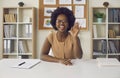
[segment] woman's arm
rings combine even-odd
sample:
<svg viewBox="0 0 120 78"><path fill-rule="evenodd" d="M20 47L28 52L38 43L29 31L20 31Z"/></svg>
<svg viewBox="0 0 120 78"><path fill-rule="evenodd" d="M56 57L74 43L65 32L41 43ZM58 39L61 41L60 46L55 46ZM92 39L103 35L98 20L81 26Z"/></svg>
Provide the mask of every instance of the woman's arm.
<svg viewBox="0 0 120 78"><path fill-rule="evenodd" d="M71 30L71 34L73 39L73 54L75 58L82 58L83 53L82 50L80 40L78 36L78 34L80 30L81 26L80 28L78 23L75 23Z"/></svg>
<svg viewBox="0 0 120 78"><path fill-rule="evenodd" d="M80 40L78 37L74 37L73 40L73 54L75 58L82 58L83 53L82 50Z"/></svg>
<svg viewBox="0 0 120 78"><path fill-rule="evenodd" d="M49 54L48 56L51 46L51 45L47 38L46 39L43 45L40 56L40 59L45 61L54 62L59 62L59 59L51 56Z"/></svg>

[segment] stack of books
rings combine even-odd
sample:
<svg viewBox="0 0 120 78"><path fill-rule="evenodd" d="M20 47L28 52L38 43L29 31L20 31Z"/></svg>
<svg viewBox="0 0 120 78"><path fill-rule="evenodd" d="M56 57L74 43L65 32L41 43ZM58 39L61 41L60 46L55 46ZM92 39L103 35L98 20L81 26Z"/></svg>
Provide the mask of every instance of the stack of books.
<svg viewBox="0 0 120 78"><path fill-rule="evenodd" d="M16 22L16 14L4 14L4 21L7 22Z"/></svg>

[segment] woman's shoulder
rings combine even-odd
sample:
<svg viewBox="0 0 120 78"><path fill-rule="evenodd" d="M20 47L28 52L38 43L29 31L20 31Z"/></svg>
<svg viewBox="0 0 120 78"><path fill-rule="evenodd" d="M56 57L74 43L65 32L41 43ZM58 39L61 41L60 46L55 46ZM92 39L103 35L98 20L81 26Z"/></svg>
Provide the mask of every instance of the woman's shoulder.
<svg viewBox="0 0 120 78"><path fill-rule="evenodd" d="M48 41L51 42L52 42L54 37L55 37L56 31L50 31L49 35L47 37Z"/></svg>
<svg viewBox="0 0 120 78"><path fill-rule="evenodd" d="M55 35L56 33L57 32L53 30L51 31L50 31L48 36L52 36L51 37Z"/></svg>

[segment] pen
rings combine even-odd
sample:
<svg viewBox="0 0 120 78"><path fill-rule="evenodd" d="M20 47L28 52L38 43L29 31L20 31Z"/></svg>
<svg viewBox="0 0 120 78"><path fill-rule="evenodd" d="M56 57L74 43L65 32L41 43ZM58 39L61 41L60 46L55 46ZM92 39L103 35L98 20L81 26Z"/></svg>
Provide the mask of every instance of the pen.
<svg viewBox="0 0 120 78"><path fill-rule="evenodd" d="M26 63L24 62L21 63L17 65L20 66Z"/></svg>

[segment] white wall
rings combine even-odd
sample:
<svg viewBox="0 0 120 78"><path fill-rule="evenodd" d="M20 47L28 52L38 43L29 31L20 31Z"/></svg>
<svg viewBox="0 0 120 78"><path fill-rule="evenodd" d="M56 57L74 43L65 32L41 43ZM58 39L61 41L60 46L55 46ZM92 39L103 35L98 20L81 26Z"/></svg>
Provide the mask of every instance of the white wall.
<svg viewBox="0 0 120 78"><path fill-rule="evenodd" d="M111 7L112 6L117 6L115 7L119 6L120 0L89 0L89 11L90 9L89 14L89 30L87 31L81 31L79 35L81 42L83 50L84 53L83 58L87 59L91 58L92 51L92 47L90 46L92 46L91 33L91 16L90 18L91 12L91 7L94 6L104 6L102 5L104 1L109 1ZM18 7L18 2L22 1L26 4L23 6L33 6L37 8L37 12L36 16L37 14L37 20L38 18L38 12L39 0L0 0L0 54L1 56L2 50L2 25L1 21L2 23L2 17L1 19L2 15L2 9L1 7L6 7L10 6L11 8L11 6L16 7ZM36 44L37 48L36 46L37 54L37 58L39 58L41 47L43 43L45 38L48 34L48 32L51 30L38 30L38 19L37 21L37 30L36 28L37 35L36 42L37 40Z"/></svg>
<svg viewBox="0 0 120 78"><path fill-rule="evenodd" d="M1 42L2 44L1 40L2 42L2 35L1 37L2 33L2 31L1 33L2 29L1 20L2 22L1 15L1 0L0 3L0 59L2 55L1 52L2 46Z"/></svg>

